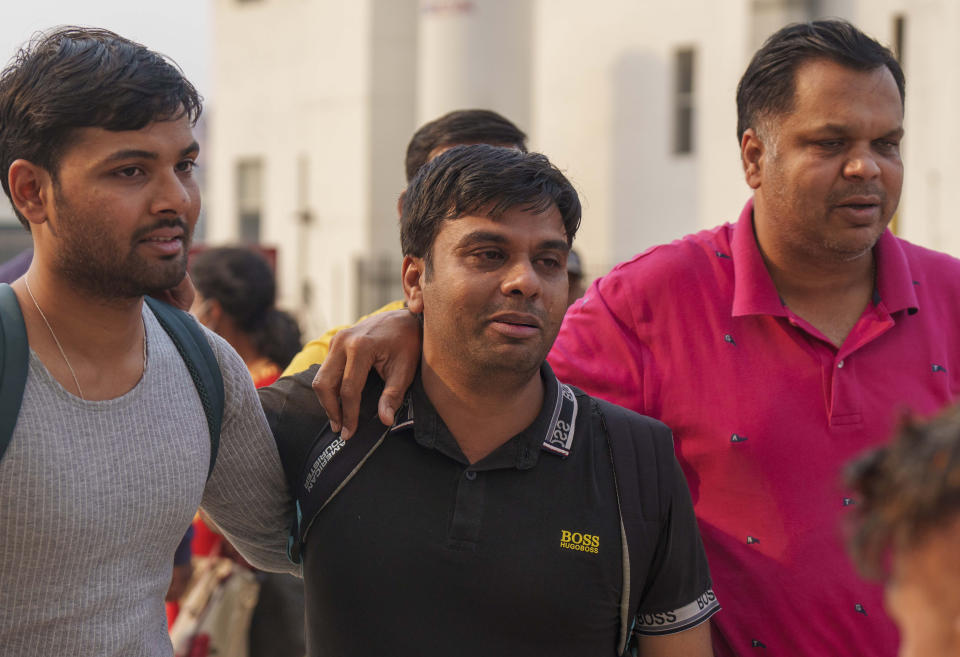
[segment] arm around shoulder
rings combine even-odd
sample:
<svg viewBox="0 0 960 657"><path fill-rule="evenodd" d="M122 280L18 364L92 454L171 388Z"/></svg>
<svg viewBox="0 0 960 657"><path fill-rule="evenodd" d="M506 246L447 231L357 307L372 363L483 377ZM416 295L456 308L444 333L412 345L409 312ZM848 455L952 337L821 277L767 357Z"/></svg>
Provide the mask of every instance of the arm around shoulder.
<svg viewBox="0 0 960 657"><path fill-rule="evenodd" d="M206 485L201 505L216 525L252 565L265 570L299 573L299 568L290 563L286 555L287 538L295 511L287 486L275 443L249 373L239 356L216 335L211 343L219 361L224 380L225 408L221 432L220 447L214 469Z"/></svg>
<svg viewBox="0 0 960 657"><path fill-rule="evenodd" d="M307 369L315 364L322 364L329 354L332 340L339 332L351 328L352 325L341 325L328 330L319 337L307 343L300 352L296 354L281 376L291 376ZM358 319L353 325L360 323L370 317L389 311L401 309L405 306L403 301L393 301L379 308L373 312Z"/></svg>
<svg viewBox="0 0 960 657"><path fill-rule="evenodd" d="M585 295L568 309L556 340L548 356L549 363L559 379L576 386L591 395L639 412L644 412L644 361L647 348L631 309L629 277L622 271L615 270L592 284Z"/></svg>

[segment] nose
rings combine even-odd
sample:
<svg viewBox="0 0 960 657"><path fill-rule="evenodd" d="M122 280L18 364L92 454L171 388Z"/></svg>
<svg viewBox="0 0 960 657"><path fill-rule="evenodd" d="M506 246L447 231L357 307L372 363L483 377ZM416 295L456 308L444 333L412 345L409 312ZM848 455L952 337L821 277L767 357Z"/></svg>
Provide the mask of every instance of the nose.
<svg viewBox="0 0 960 657"><path fill-rule="evenodd" d="M507 268L501 284L501 293L508 296L520 296L532 298L538 296L541 290L541 282L532 262L527 258L519 258Z"/></svg>
<svg viewBox="0 0 960 657"><path fill-rule="evenodd" d="M862 146L851 152L849 157L844 165L844 176L848 178L860 180L869 180L878 177L881 171L875 155L868 146Z"/></svg>
<svg viewBox="0 0 960 657"><path fill-rule="evenodd" d="M152 203L152 213L157 214L170 214L183 217L190 215L190 209L195 200L195 187L190 180L181 179L176 171L169 171L157 177L155 184L155 191Z"/></svg>

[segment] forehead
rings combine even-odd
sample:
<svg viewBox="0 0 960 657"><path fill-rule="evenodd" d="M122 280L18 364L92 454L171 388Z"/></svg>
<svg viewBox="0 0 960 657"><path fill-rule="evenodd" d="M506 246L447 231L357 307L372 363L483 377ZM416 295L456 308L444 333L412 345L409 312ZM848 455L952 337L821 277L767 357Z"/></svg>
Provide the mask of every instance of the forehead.
<svg viewBox="0 0 960 657"><path fill-rule="evenodd" d="M859 124L867 122L895 130L903 124L903 105L895 79L887 67L882 66L866 71L856 70L830 60L816 59L801 64L795 74L792 110L782 117L781 124L785 126L791 125L820 123Z"/></svg>
<svg viewBox="0 0 960 657"><path fill-rule="evenodd" d="M478 237L487 237L506 242L520 242L538 244L545 242L567 241L565 228L559 211L555 204L551 204L546 210L538 213L519 207L510 208L497 218L479 214L469 215L458 218L443 220L434 242L456 247L460 242Z"/></svg>
<svg viewBox="0 0 960 657"><path fill-rule="evenodd" d="M66 147L60 159L60 167L84 163L95 164L118 154L126 152L139 152L157 157L178 157L186 149L190 149L195 143L192 123L188 117L184 115L176 119L152 122L137 130L127 130L115 131L97 127L76 128L71 133Z"/></svg>

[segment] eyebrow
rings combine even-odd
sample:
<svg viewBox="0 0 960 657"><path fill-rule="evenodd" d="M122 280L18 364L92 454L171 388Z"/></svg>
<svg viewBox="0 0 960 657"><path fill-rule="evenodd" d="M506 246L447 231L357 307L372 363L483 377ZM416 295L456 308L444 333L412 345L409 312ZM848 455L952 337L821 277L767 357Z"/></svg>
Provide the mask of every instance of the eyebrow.
<svg viewBox="0 0 960 657"><path fill-rule="evenodd" d="M477 244L490 243L504 245L508 243L508 239L503 235L499 233L487 231L476 231L463 237L458 243L456 248L461 249L468 248ZM545 240L537 245L539 249L557 250L564 252L568 252L570 248L569 244L564 240Z"/></svg>
<svg viewBox="0 0 960 657"><path fill-rule="evenodd" d="M846 125L831 123L827 123L814 130L814 132L827 132L833 134L844 135L850 133L850 128ZM886 133L881 137L891 137L896 136L901 138L904 134L904 128L901 126Z"/></svg>
<svg viewBox="0 0 960 657"><path fill-rule="evenodd" d="M113 153L103 160L106 163L128 159L143 159L156 160L159 156L157 152L135 149L125 149ZM179 157L184 157L199 151L199 146L198 142L194 141L189 145L180 151Z"/></svg>

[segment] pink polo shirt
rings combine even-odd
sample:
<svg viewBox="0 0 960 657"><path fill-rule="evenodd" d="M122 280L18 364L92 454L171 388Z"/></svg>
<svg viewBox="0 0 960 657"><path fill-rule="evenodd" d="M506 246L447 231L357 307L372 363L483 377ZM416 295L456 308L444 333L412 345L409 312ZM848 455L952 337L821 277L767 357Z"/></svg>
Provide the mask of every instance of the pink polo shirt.
<svg viewBox="0 0 960 657"><path fill-rule="evenodd" d="M677 455L687 476L722 611L714 617L717 655L895 656L898 634L882 608L881 586L859 578L845 553L842 538L843 517L855 503L840 481L844 464L868 447L887 440L905 409L929 415L960 394L960 260L910 244L885 231L876 245L878 277L875 295L840 349L783 304L764 265L753 235L751 200L736 225L727 224L648 251L614 268L569 310L549 360L559 378L600 397L664 421L674 430Z"/></svg>

